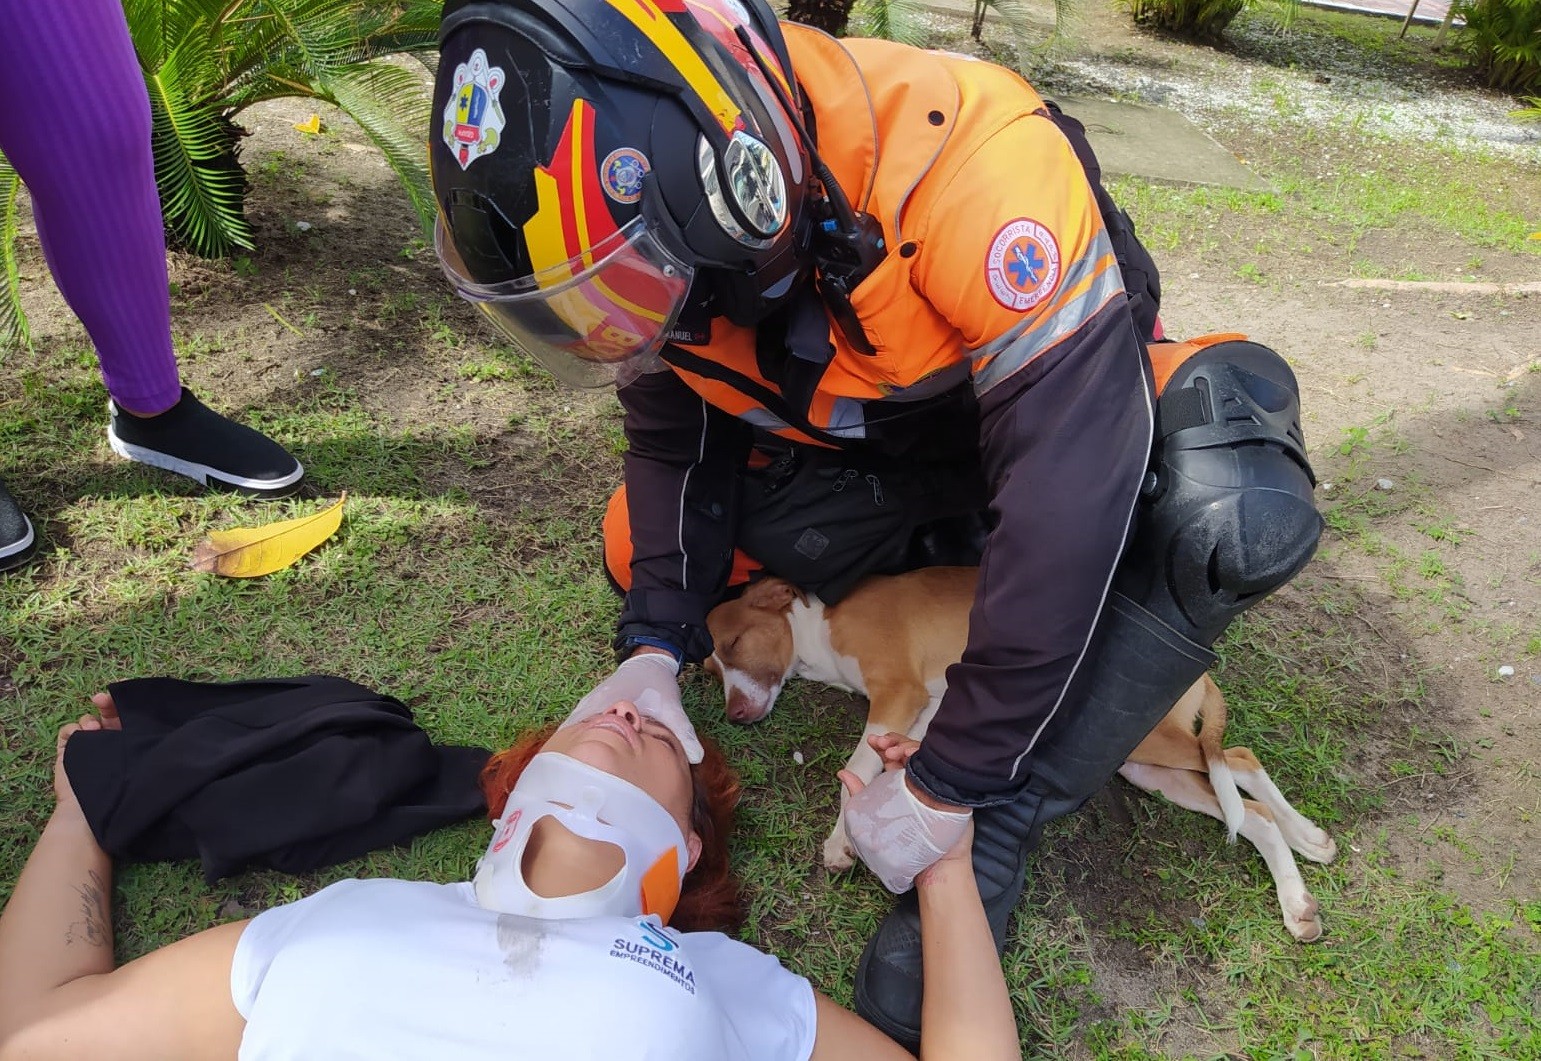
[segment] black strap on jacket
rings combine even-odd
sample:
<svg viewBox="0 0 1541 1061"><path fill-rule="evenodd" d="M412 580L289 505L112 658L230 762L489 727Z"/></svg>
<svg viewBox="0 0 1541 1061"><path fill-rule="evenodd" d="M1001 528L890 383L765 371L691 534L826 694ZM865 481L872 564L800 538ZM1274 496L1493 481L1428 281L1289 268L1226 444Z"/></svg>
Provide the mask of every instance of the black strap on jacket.
<svg viewBox="0 0 1541 1061"><path fill-rule="evenodd" d="M1069 142L1084 170L1112 245L1129 300L1130 311L1142 340L1152 342L1160 306L1161 293L1159 272L1153 258L1137 236L1132 219L1115 202L1103 187L1101 166L1085 134L1085 127L1081 122L1066 114L1053 101L1045 101L1048 115Z"/></svg>

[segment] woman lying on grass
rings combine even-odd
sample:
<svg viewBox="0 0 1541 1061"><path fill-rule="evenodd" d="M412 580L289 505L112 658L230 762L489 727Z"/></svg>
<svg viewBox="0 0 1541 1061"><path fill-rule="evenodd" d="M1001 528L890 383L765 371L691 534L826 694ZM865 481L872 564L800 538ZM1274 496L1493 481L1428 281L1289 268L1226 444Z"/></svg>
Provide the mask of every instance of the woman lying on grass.
<svg viewBox="0 0 1541 1061"><path fill-rule="evenodd" d="M510 1058L569 1059L907 1058L909 1054L765 954L712 930L732 920L738 898L725 847L739 785L715 748L703 749L683 719L665 726L627 702L523 741L492 759L483 778L490 806L504 809L474 882L445 885L389 879L343 881L248 921L220 925L113 969L110 859L95 842L63 769L63 747L73 731L120 726L110 695L94 696L99 713L60 730L55 775L57 805L0 919L0 1058ZM925 941L923 1057L976 1060L1020 1056L1009 999L973 878L968 837L917 880ZM891 735L877 743L895 768L915 749Z"/></svg>

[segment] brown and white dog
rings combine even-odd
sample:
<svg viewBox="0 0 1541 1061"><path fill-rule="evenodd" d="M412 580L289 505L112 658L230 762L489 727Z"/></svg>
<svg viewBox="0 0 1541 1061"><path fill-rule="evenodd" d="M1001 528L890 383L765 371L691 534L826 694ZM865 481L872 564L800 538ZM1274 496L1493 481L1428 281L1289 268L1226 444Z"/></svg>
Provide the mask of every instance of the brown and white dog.
<svg viewBox="0 0 1541 1061"><path fill-rule="evenodd" d="M945 688L945 669L963 654L978 568L924 568L904 575L869 577L836 606L827 606L781 579L769 577L751 585L740 598L716 606L707 619L716 648L707 665L724 683L727 715L740 723L758 722L771 712L784 681L796 675L869 697L869 720L845 767L869 783L882 770L880 758L868 745L867 736L894 731L920 740L936 711ZM1232 842L1238 832L1260 850L1273 876L1286 927L1298 941L1315 941L1322 933L1317 904L1302 881L1290 849L1316 862L1331 862L1337 850L1332 838L1290 806L1251 751L1243 747L1224 748L1225 700L1208 674L1193 685L1118 771L1138 788L1161 793L1178 805L1225 821ZM841 814L823 848L824 865L837 872L852 867L854 857ZM1243 800L1237 786L1256 797Z"/></svg>

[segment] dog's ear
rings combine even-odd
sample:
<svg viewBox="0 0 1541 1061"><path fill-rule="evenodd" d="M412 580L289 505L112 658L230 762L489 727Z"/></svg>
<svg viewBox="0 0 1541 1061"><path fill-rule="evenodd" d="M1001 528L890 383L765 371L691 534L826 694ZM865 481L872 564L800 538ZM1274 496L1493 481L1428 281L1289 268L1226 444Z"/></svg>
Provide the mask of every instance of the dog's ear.
<svg viewBox="0 0 1541 1061"><path fill-rule="evenodd" d="M773 611L783 611L790 607L793 601L804 599L802 592L784 579L773 576L769 576L753 583L744 591L743 600L752 607Z"/></svg>

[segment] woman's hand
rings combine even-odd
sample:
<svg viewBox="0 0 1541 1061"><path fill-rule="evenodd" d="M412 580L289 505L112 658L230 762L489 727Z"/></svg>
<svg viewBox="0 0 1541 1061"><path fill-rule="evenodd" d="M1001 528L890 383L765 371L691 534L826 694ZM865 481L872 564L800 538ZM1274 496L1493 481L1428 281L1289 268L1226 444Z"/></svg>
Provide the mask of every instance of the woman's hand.
<svg viewBox="0 0 1541 1061"><path fill-rule="evenodd" d="M868 736L868 743L879 755L883 761L885 771L904 768L920 746L919 741L891 731L885 734Z"/></svg>
<svg viewBox="0 0 1541 1061"><path fill-rule="evenodd" d="M880 755L885 772L903 770L910 759L920 747L919 741L893 731L883 734L875 734L868 737L868 744ZM971 852L973 833L973 824L971 818L964 832L946 853L928 868L916 875L915 882L918 887L932 882L939 873L945 873L959 864L972 876ZM855 774L842 769L838 775L848 794L853 796L865 788L864 784Z"/></svg>
<svg viewBox="0 0 1541 1061"><path fill-rule="evenodd" d="M56 757L54 768L54 787L58 809L79 809L78 800L70 784L64 765L64 751L69 738L79 731L93 731L106 729L121 730L122 724L111 696L108 692L99 692L90 697L98 713L84 715L76 722L61 727L57 736Z"/></svg>

